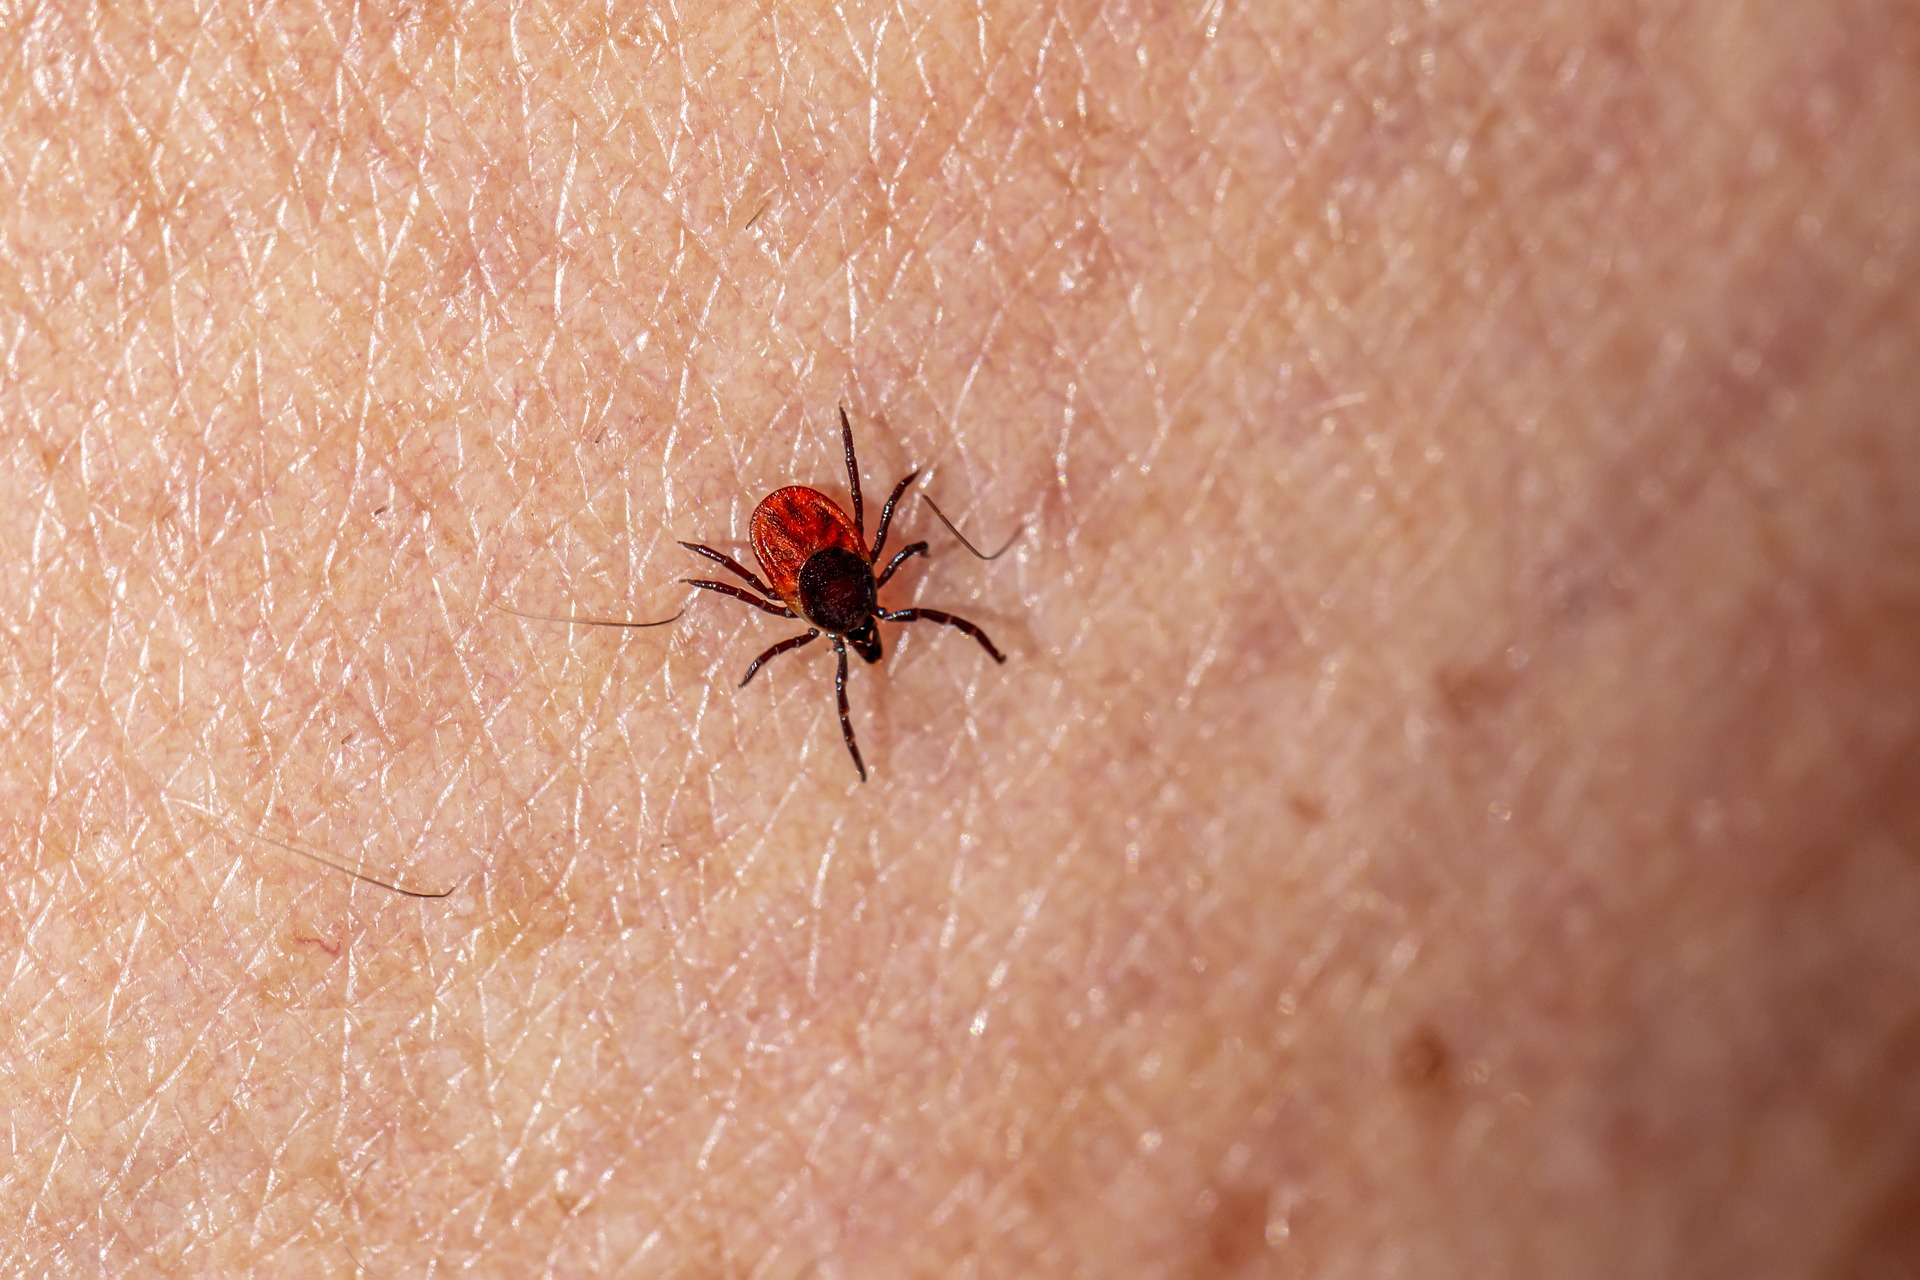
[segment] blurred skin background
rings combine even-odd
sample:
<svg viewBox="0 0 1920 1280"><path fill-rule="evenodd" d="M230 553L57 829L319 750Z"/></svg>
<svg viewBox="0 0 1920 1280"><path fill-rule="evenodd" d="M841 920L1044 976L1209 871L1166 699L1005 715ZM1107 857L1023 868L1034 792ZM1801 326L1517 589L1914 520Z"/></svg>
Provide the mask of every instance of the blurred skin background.
<svg viewBox="0 0 1920 1280"><path fill-rule="evenodd" d="M5 940L1 1268L13 1272L1188 1276L1909 1276L1920 1260L1920 451L1914 448L1920 19L1910 5L1206 4L919 7L0 6L0 758ZM575 631L489 608L660 618L682 605L683 538L741 553L753 503L788 482L843 495L834 405L855 422L870 500L909 468L980 543L1027 530L1005 561L971 561L909 497L895 535L936 545L887 595L972 616L1011 656L995 668L961 635L889 633L887 662L854 673L854 717L874 779L857 783L836 730L829 661L811 649L732 687L786 625L712 599L660 632ZM420 904L289 857L254 832L451 896Z"/></svg>

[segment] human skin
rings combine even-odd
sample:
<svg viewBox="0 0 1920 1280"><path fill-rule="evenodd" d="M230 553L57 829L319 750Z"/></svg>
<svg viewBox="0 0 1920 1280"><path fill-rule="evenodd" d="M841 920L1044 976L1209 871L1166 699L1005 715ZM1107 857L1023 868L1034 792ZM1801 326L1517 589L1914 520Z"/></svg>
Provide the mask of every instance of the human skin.
<svg viewBox="0 0 1920 1280"><path fill-rule="evenodd" d="M1920 1266L1920 360L1920 13L1901 3L1462 5L682 6L676 14L549 8L0 9L0 349L0 848L5 848L0 1271L16 1273L1277 1276L1885 1276ZM815 645L734 688L751 657L796 627L680 586L689 539L742 552L752 504L787 482L842 495L834 406L855 422L870 505L909 468L979 542L1025 527L1016 551L982 566L909 497L894 536L934 542L886 597L958 610L1008 650L999 667L961 634L917 624L850 682L870 782L858 783L836 730L829 655ZM304 861L255 832L448 897L411 900ZM649 632L575 628L511 617L518 609L681 620Z"/></svg>

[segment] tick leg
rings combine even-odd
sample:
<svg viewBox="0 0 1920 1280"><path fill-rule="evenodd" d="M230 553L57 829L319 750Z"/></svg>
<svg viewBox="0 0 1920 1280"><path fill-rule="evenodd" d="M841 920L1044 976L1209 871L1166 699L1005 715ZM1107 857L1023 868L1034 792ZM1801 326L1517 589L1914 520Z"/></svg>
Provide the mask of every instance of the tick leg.
<svg viewBox="0 0 1920 1280"><path fill-rule="evenodd" d="M810 630L806 633L777 643L758 656L750 666L740 683L740 687L745 687L764 664L782 654L805 645L817 638L820 633L816 630Z"/></svg>
<svg viewBox="0 0 1920 1280"><path fill-rule="evenodd" d="M870 559L878 559L884 546L896 505L905 490L917 477L919 473L917 469L904 476L896 485L885 503L879 522Z"/></svg>
<svg viewBox="0 0 1920 1280"><path fill-rule="evenodd" d="M734 585L705 580L683 579L686 584L732 597L778 617L791 618L797 616L784 606L761 599Z"/></svg>
<svg viewBox="0 0 1920 1280"><path fill-rule="evenodd" d="M922 541L908 545L896 554L876 580L875 586L876 590L886 584L905 560L916 554L925 555L928 550L928 543Z"/></svg>
<svg viewBox="0 0 1920 1280"><path fill-rule="evenodd" d="M893 611L880 610L876 615L886 621L901 622L927 620L953 627L973 637L997 663L1004 663L1005 657L978 626L967 620L939 610L920 608L907 608Z"/></svg>
<svg viewBox="0 0 1920 1280"><path fill-rule="evenodd" d="M838 659L836 687L840 723L845 741L861 780L866 782L867 774L856 741L850 719L846 685L848 665L845 643L836 635L834 643Z"/></svg>
<svg viewBox="0 0 1920 1280"><path fill-rule="evenodd" d="M729 556L705 545L689 543L683 541L678 544L689 551L710 559L740 577L764 596L772 597L776 594L754 574Z"/></svg>
<svg viewBox="0 0 1920 1280"><path fill-rule="evenodd" d="M863 500L850 421L843 405L838 408L843 430L843 443L849 479L855 525L860 537L864 537Z"/></svg>

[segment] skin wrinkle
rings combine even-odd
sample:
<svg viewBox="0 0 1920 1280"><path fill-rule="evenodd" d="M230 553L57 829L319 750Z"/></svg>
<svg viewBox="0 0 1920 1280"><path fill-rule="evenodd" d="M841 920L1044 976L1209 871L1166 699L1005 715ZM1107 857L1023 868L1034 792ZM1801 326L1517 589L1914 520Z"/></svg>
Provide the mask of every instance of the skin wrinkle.
<svg viewBox="0 0 1920 1280"><path fill-rule="evenodd" d="M1748 14L1542 12L1522 39L1498 18L1399 6L1195 14L1082 3L1035 11L611 12L414 10L39 11L12 61L0 163L23 207L0 223L8 375L0 398L0 836L26 855L7 889L10 1132L46 1166L1 1172L8 1270L415 1270L1153 1274L1457 1274L1808 1274L1899 1204L1911 1122L1822 1119L1902 1086L1878 1055L1910 1013L1911 841L1876 855L1914 734L1910 559L1913 479L1888 405L1909 403L1911 162L1895 163L1912 104L1860 68L1900 64L1895 11L1851 7L1817 40ZM937 638L911 638L855 688L876 782L851 784L817 662L729 688L767 629L709 608L646 640L503 620L486 601L653 615L683 564L670 538L730 535L776 483L839 484L828 421L838 399L855 411L871 483L919 460L990 529L1031 515L1027 544L990 570L948 550L893 598L954 606L1018 643L1004 672ZM182 819L169 794L462 891L439 909L392 901ZM1400 1082L1416 1025L1457 1064L1439 1101ZM1745 123L1770 120L1786 158L1756 177ZM1838 125L1803 140L1790 129L1831 82ZM1735 689L1719 678L1757 631L1769 662ZM1721 846L1688 843L1703 796L1723 806ZM47 96L35 73L56 63L86 89ZM1856 250L1873 243L1889 283L1870 290Z"/></svg>

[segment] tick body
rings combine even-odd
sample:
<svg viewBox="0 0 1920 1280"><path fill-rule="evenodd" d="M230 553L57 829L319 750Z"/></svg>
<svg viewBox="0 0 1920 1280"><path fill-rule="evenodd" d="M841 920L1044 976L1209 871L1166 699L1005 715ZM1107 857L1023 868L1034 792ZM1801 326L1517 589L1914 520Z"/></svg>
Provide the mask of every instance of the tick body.
<svg viewBox="0 0 1920 1280"><path fill-rule="evenodd" d="M971 622L940 610L917 608L889 610L879 605L879 592L908 558L927 553L927 542L909 543L878 569L897 502L919 472L910 472L895 485L882 510L871 547L866 546L860 480L850 423L843 407L840 413L853 512L851 516L824 494L805 486L788 486L769 494L756 508L750 520L750 540L765 581L723 553L704 545L682 542L681 546L720 565L748 585L689 578L688 584L736 599L768 613L805 622L808 630L773 645L754 660L740 683L744 687L769 660L827 635L837 655L836 691L842 735L861 780L867 776L851 722L846 687L848 647L871 665L884 655L878 622L930 621L954 628L974 638L998 664L1006 659L984 632Z"/></svg>

